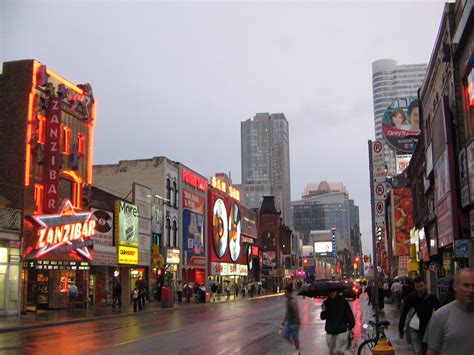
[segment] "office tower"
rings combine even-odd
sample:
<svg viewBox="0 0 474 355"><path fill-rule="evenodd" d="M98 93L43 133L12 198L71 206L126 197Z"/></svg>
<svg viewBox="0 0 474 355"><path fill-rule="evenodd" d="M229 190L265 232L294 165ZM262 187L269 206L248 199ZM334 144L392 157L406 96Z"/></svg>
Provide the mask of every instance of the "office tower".
<svg viewBox="0 0 474 355"><path fill-rule="evenodd" d="M376 139L383 139L383 131L382 126L385 110L392 104L393 100L403 98L417 97L417 91L421 86L425 76L427 65L423 64L397 65L397 61L390 59L382 59L372 62L372 79L373 97L375 136ZM385 143L385 161L389 171L389 175L396 175L396 153L393 148Z"/></svg>
<svg viewBox="0 0 474 355"><path fill-rule="evenodd" d="M283 113L257 113L254 118L241 122L241 153L242 175L242 187L244 191L244 201L248 208L260 208L264 196L271 195L275 197L276 204L286 225L292 227L290 181L289 142L289 131L288 122Z"/></svg>

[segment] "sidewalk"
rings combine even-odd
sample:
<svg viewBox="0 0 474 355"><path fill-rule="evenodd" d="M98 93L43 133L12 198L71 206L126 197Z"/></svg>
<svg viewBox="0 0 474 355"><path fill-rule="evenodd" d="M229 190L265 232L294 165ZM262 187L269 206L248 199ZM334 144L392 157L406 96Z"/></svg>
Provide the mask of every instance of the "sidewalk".
<svg viewBox="0 0 474 355"><path fill-rule="evenodd" d="M42 327L47 327L95 321L119 317L136 316L146 313L159 312L191 307L206 304L200 303L200 304L192 302L187 305L183 300L182 304L175 301L173 308L162 308L160 302L151 299L146 305L144 310L134 313L132 305L124 305L120 308L104 307L90 308L86 309L78 308L74 311L62 310L39 311L35 313L29 311L28 315L4 317L0 317L0 333L34 329ZM209 303L218 303L239 301L252 299L253 298L248 297L243 298L238 296L236 300L232 295L228 302L226 296L222 296L215 302L206 302ZM269 297L277 296L282 294L273 294L262 296L255 296L253 299Z"/></svg>
<svg viewBox="0 0 474 355"><path fill-rule="evenodd" d="M389 304L385 303L384 313L379 313L379 320L387 320L391 323L385 333L387 337L390 341L395 350L395 355L409 355L413 354L412 347L407 343L405 339L399 339L398 327L400 315L400 311L396 309L395 304ZM375 320L372 316L374 313L370 306L364 308L364 321L366 322L369 320ZM367 298L365 297L360 300L366 304L367 304Z"/></svg>

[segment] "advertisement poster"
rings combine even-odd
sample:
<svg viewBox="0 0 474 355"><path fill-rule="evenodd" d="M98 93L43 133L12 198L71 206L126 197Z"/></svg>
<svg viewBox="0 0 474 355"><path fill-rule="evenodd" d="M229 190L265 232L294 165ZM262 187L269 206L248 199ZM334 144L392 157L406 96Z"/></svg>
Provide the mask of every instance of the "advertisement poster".
<svg viewBox="0 0 474 355"><path fill-rule="evenodd" d="M205 253L204 230L204 217L205 199L187 190L183 190L183 214L182 218L183 228L183 249L186 260L185 259L185 264L189 267L205 268L206 264Z"/></svg>
<svg viewBox="0 0 474 355"><path fill-rule="evenodd" d="M240 255L241 243L241 220L238 205L234 203L231 208L229 215L229 245L230 253L232 261L236 262Z"/></svg>
<svg viewBox="0 0 474 355"><path fill-rule="evenodd" d="M394 222L393 227L394 231L393 235L395 236L393 243L394 243L394 255L399 256L408 256L410 248L410 230L414 227L413 212L413 205L411 189L409 188L397 188L392 190L393 195L393 214L392 218Z"/></svg>
<svg viewBox="0 0 474 355"><path fill-rule="evenodd" d="M412 155L410 154L403 154L401 155L397 154L396 157L396 173L397 175L403 173L403 172L409 165Z"/></svg>
<svg viewBox="0 0 474 355"><path fill-rule="evenodd" d="M138 247L138 233L138 210L137 206L127 202L123 201L116 201L115 208L115 214L116 218L115 222L116 226L117 242L118 245L126 245L136 247Z"/></svg>
<svg viewBox="0 0 474 355"><path fill-rule="evenodd" d="M419 104L416 97L410 97L406 98L399 98L393 101L385 111L382 126L383 135L388 145L398 152L413 153L417 143L420 130L419 123Z"/></svg>
<svg viewBox="0 0 474 355"><path fill-rule="evenodd" d="M448 161L448 151L447 146L435 164L434 170L435 184L435 202L438 203L450 190L449 162Z"/></svg>
<svg viewBox="0 0 474 355"><path fill-rule="evenodd" d="M257 223L256 225L257 216L256 212L255 212L244 207L242 207L242 234L252 238L257 238Z"/></svg>
<svg viewBox="0 0 474 355"><path fill-rule="evenodd" d="M108 211L91 208L93 213L91 218L96 221L96 232L94 236L92 236L92 240L94 241L94 245L113 246L113 213Z"/></svg>
<svg viewBox="0 0 474 355"><path fill-rule="evenodd" d="M228 224L227 213L225 205L223 199L216 199L213 209L213 218L212 222L213 230L213 237L214 249L216 253L217 257L222 258L226 252L228 237Z"/></svg>
<svg viewBox="0 0 474 355"><path fill-rule="evenodd" d="M262 252L263 258L263 267L265 268L269 268L276 267L276 251L264 251Z"/></svg>

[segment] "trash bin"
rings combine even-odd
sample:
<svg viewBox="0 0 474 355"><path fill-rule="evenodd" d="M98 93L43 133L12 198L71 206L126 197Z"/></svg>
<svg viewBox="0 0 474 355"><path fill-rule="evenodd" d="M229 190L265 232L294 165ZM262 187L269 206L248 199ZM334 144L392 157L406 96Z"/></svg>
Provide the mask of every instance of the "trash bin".
<svg viewBox="0 0 474 355"><path fill-rule="evenodd" d="M173 293L173 289L169 287L162 287L161 292L161 307L164 308L170 308L174 307L174 300Z"/></svg>

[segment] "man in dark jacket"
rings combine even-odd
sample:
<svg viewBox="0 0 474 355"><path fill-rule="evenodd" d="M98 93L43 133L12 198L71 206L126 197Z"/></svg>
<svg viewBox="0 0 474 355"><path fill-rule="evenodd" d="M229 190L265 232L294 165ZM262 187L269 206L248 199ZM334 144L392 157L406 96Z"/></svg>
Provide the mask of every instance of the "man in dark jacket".
<svg viewBox="0 0 474 355"><path fill-rule="evenodd" d="M338 294L338 290L329 290L329 297L323 302L322 306L321 319L326 320L325 329L327 334L326 339L328 346L330 355L344 354L348 346L349 331L351 332L355 325L355 319L351 307L345 298Z"/></svg>
<svg viewBox="0 0 474 355"><path fill-rule="evenodd" d="M421 355L426 353L426 344L423 343L423 337L431 316L434 311L440 307L440 302L434 295L428 294L425 282L422 278L419 277L414 280L415 288L415 292L411 293L405 300L399 323L399 330L400 338L403 338L405 331L405 323L408 321L407 331L409 332L410 340L415 355ZM410 319L407 320L407 315L411 309L414 311Z"/></svg>

